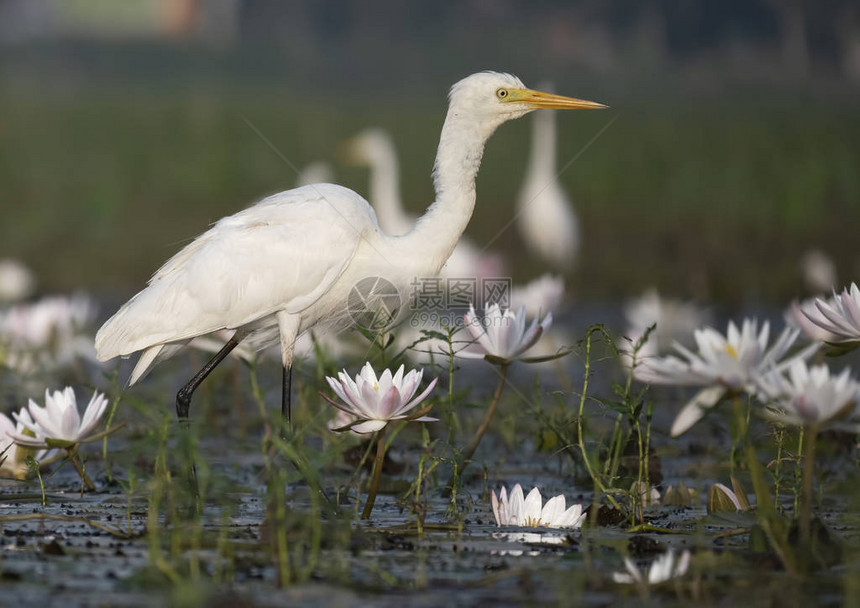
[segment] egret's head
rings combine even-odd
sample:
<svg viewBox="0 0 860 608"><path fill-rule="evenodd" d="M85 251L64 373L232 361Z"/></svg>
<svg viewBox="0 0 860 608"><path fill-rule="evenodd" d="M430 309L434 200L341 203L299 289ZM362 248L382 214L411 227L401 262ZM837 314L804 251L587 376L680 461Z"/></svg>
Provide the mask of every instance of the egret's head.
<svg viewBox="0 0 860 608"><path fill-rule="evenodd" d="M536 109L599 109L608 107L599 103L528 89L518 77L509 74L494 72L481 72L467 77L455 84L450 90L450 112L461 114L499 124L505 121L520 117Z"/></svg>
<svg viewBox="0 0 860 608"><path fill-rule="evenodd" d="M395 154L393 142L390 135L385 130L378 128L368 128L342 143L339 149L339 153L345 163L355 165L374 165L385 161Z"/></svg>

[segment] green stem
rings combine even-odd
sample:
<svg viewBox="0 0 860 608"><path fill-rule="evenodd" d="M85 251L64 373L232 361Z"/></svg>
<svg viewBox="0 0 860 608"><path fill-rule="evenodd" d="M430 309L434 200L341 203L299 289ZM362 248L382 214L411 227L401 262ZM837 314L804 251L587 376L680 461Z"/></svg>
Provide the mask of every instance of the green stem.
<svg viewBox="0 0 860 608"><path fill-rule="evenodd" d="M799 513L799 495L798 491L802 483L801 455L803 454L804 448L804 428L801 426L798 437L798 446L796 452L794 490L794 501L793 508L795 513Z"/></svg>
<svg viewBox="0 0 860 608"><path fill-rule="evenodd" d="M816 438L818 430L815 425L809 425L806 429L808 435L806 442L803 464L803 481L799 527L800 531L801 546L808 546L811 534L812 498L812 483L814 472L814 462L816 446Z"/></svg>
<svg viewBox="0 0 860 608"><path fill-rule="evenodd" d="M484 418L475 435L469 445L463 452L461 456L462 465L459 474L462 475L471 460L485 433L498 406L506 378L508 368L508 364L502 364L499 375L499 380L491 401Z"/></svg>
<svg viewBox="0 0 860 608"><path fill-rule="evenodd" d="M763 470L758 460L754 445L749 441L747 419L740 400L740 394L734 394L733 400L734 411L738 433L738 440L742 445L752 480L756 501L758 514L762 517L767 517L773 513L773 502L763 474Z"/></svg>
<svg viewBox="0 0 860 608"><path fill-rule="evenodd" d="M69 458L82 480L90 491L95 491L95 485L89 477L77 457L77 446L68 450Z"/></svg>
<svg viewBox="0 0 860 608"><path fill-rule="evenodd" d="M366 504L362 513L362 519L369 519L374 505L380 481L385 451L385 426L377 432L377 452L374 465L373 476Z"/></svg>
<svg viewBox="0 0 860 608"><path fill-rule="evenodd" d="M577 427L578 443L586 469L596 488L601 494L605 495L613 507L620 510L620 507L611 495L606 494L605 488L592 467L586 450L583 436L582 423L590 375L590 357L591 337L592 333L590 330L586 339L586 350L584 376L577 420ZM599 498L595 496L595 503Z"/></svg>
<svg viewBox="0 0 860 608"><path fill-rule="evenodd" d="M785 438L785 427L781 425L776 427L777 451L774 472L774 498L777 510L782 513L780 494L781 492L781 461Z"/></svg>

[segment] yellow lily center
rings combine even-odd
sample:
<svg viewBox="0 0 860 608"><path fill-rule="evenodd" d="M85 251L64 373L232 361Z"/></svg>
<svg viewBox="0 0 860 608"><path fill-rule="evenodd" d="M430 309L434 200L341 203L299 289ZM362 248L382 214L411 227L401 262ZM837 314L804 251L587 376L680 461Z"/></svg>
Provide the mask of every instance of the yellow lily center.
<svg viewBox="0 0 860 608"><path fill-rule="evenodd" d="M523 526L528 527L540 527L545 525L540 518L535 518L530 516L525 519Z"/></svg>
<svg viewBox="0 0 860 608"><path fill-rule="evenodd" d="M734 359L737 360L738 358L738 354L736 349L730 344L726 344L725 348L725 352Z"/></svg>
<svg viewBox="0 0 860 608"><path fill-rule="evenodd" d="M378 383L374 383L374 389L377 393L379 391L379 387Z"/></svg>

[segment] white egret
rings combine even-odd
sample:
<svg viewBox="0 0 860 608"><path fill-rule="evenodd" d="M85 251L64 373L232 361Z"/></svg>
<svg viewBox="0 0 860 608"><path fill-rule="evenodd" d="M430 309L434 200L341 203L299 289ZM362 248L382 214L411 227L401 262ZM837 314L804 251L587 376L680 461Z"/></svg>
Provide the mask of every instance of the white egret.
<svg viewBox="0 0 860 608"><path fill-rule="evenodd" d="M404 209L400 190L398 157L393 140L386 130L373 127L360 132L344 144L347 161L370 169L369 198L377 216L380 228L389 235L402 235L408 233L414 226L417 218ZM468 278L497 277L503 273L503 263L498 255L485 252L467 237L462 236L441 270L442 276Z"/></svg>
<svg viewBox="0 0 860 608"><path fill-rule="evenodd" d="M566 195L558 178L556 160L556 135L555 112L536 113L533 120L532 142L528 168L518 197L517 214L518 225L527 246L534 254L548 262L559 271L569 271L573 265L580 245L580 233L579 222L569 199Z"/></svg>
<svg viewBox="0 0 860 608"><path fill-rule="evenodd" d="M101 361L143 351L129 381L134 384L156 363L173 354L192 338L225 329L236 330L230 341L176 394L177 416L187 418L193 391L225 356L243 340L254 349L279 342L283 366L282 413L289 422L290 376L295 341L300 334L318 324L348 320L348 294L362 279L381 276L404 295L415 278L436 275L455 247L472 214L476 200L475 180L487 139L500 124L539 108L564 109L604 108L601 104L527 89L518 78L507 74L484 72L464 78L451 88L448 113L443 125L433 173L436 200L412 230L401 237L384 234L369 203L351 190L331 184L309 185L269 196L251 207L222 219L166 262L152 277L147 285L101 327L94 342Z"/></svg>

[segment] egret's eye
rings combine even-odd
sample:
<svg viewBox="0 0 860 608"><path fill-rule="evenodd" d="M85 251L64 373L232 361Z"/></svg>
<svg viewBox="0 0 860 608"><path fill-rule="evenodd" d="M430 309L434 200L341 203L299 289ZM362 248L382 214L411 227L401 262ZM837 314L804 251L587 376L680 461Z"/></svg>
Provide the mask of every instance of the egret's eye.
<svg viewBox="0 0 860 608"><path fill-rule="evenodd" d="M499 99L503 99L507 97L509 92L505 89L501 88L496 91L496 94Z"/></svg>

